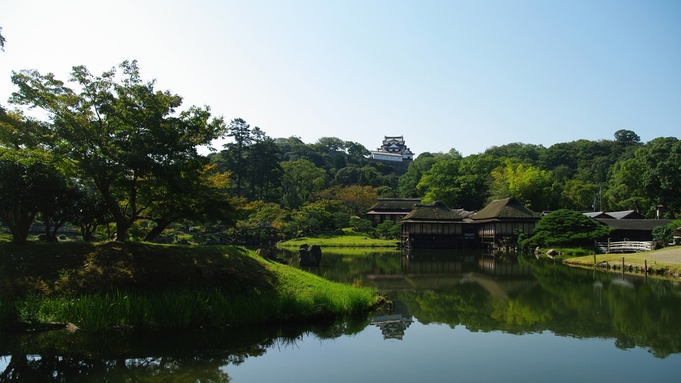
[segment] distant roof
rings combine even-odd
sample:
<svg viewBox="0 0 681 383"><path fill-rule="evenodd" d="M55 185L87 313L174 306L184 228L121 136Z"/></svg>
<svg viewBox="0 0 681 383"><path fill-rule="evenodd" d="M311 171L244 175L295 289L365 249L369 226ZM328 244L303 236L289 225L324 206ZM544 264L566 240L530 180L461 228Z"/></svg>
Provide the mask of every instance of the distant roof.
<svg viewBox="0 0 681 383"><path fill-rule="evenodd" d="M402 222L411 221L462 221L463 217L456 211L449 208L439 201L436 201L431 204L417 204L412 211L403 218Z"/></svg>
<svg viewBox="0 0 681 383"><path fill-rule="evenodd" d="M404 137L402 136L384 136L384 141L399 141L403 142L404 141Z"/></svg>
<svg viewBox="0 0 681 383"><path fill-rule="evenodd" d="M504 199L491 201L487 206L471 217L473 220L496 219L538 219L536 214L521 204L514 198L506 198Z"/></svg>
<svg viewBox="0 0 681 383"><path fill-rule="evenodd" d="M645 217L634 210L627 210L625 211L607 212L608 215L616 219L645 219Z"/></svg>
<svg viewBox="0 0 681 383"><path fill-rule="evenodd" d="M674 221L670 219L605 219L597 218L596 220L612 228L622 230L633 230L650 231L656 227L661 226L665 226Z"/></svg>
<svg viewBox="0 0 681 383"><path fill-rule="evenodd" d="M408 212L412 210L414 205L422 203L420 198L379 198L377 203L372 206L370 210L375 211L399 211Z"/></svg>
<svg viewBox="0 0 681 383"><path fill-rule="evenodd" d="M590 218L614 218L603 211L600 211L596 212L584 212L583 214Z"/></svg>
<svg viewBox="0 0 681 383"><path fill-rule="evenodd" d="M605 211L595 212L588 212L582 213L590 218L615 219L645 219L647 218L634 210L625 210L627 211L603 212Z"/></svg>

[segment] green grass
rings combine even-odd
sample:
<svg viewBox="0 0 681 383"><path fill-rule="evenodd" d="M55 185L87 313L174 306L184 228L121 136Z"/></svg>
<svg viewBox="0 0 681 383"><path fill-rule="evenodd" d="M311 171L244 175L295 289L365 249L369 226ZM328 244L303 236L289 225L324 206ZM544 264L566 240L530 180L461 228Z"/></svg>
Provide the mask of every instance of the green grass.
<svg viewBox="0 0 681 383"><path fill-rule="evenodd" d="M372 238L365 233L358 233L348 229L343 229L343 236L334 232L330 233L324 233L317 235L306 237L297 238L278 243L277 247L298 247L303 244L309 244L307 245L317 244L323 247L389 247L396 248L399 241L396 239L387 240L383 239Z"/></svg>
<svg viewBox="0 0 681 383"><path fill-rule="evenodd" d="M681 273L681 264L677 263L669 263L655 259L657 252L653 251L645 251L647 252L631 253L603 254L596 254L596 265L602 265L606 263L613 266L621 267L623 257L624 258L625 268L629 267L642 269L647 262L648 267L665 274L677 274ZM589 267L594 267L594 255L592 255L568 258L564 259L563 263L574 266Z"/></svg>
<svg viewBox="0 0 681 383"><path fill-rule="evenodd" d="M216 325L301 320L352 315L369 310L378 301L377 290L335 283L286 265L268 262L243 248L229 246L207 247L104 243L100 244L70 243L66 244L28 244L24 246L0 243L0 328L16 320L34 326L50 322L70 322L81 328L95 331L121 326L131 326L135 328L184 328L203 324Z"/></svg>

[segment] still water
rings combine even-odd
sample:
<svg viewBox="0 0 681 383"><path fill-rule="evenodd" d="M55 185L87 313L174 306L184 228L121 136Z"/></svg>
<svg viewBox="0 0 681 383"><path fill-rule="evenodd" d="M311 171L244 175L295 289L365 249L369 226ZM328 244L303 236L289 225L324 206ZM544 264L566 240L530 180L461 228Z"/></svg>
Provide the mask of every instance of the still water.
<svg viewBox="0 0 681 383"><path fill-rule="evenodd" d="M609 382L681 382L681 286L675 282L571 268L532 258L513 262L478 253L424 251L408 253L353 250L337 251L325 250L321 267L304 269L332 280L375 286L388 293L395 305L365 318L304 326L197 329L183 332L140 334L103 334L94 339L86 334L46 333L16 336L0 335L0 382L255 382L278 381L313 382L440 381L479 382L563 382L586 381ZM283 252L280 256L293 259L296 254Z"/></svg>

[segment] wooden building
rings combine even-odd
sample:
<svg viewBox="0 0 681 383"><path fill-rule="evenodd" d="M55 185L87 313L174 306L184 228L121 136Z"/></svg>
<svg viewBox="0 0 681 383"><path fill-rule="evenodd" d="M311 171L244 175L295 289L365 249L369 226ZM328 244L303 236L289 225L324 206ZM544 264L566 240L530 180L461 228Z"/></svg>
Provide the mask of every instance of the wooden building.
<svg viewBox="0 0 681 383"><path fill-rule="evenodd" d="M496 247L506 239L515 237L519 231L520 232L530 235L534 233L534 229L540 219L539 215L531 211L514 198L504 198L506 199L496 200L491 202L484 208L471 217L472 220L475 224L477 234L476 237L482 246L489 246Z"/></svg>
<svg viewBox="0 0 681 383"><path fill-rule="evenodd" d="M462 210L451 210L441 202L437 201L431 204L418 204L414 206L413 210L402 219L402 246L413 248L464 248L475 247L475 230L466 217L473 213Z"/></svg>
<svg viewBox="0 0 681 383"><path fill-rule="evenodd" d="M411 212L414 206L421 203L421 198L379 198L377 203L371 207L370 211L366 214L367 218L371 220L374 227L385 221L390 220L397 223L404 217Z"/></svg>
<svg viewBox="0 0 681 383"><path fill-rule="evenodd" d="M611 228L612 230L607 238L600 238L599 241L606 241L609 239L612 241L653 241L652 231L655 227L668 225L674 220L666 219L614 219L596 218L595 220Z"/></svg>

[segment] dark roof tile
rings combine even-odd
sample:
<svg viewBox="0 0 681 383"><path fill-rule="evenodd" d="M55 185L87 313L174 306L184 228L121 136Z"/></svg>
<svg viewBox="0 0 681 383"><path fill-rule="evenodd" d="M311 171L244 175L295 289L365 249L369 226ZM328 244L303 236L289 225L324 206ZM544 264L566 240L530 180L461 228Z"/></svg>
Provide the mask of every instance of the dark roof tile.
<svg viewBox="0 0 681 383"><path fill-rule="evenodd" d="M487 206L471 217L473 220L494 219L521 219L538 218L536 214L521 204L514 198L506 198L504 199L491 201Z"/></svg>
<svg viewBox="0 0 681 383"><path fill-rule="evenodd" d="M440 201L436 201L431 204L417 204L411 212L403 218L403 221L455 221L460 221L464 218L456 211L450 209Z"/></svg>

